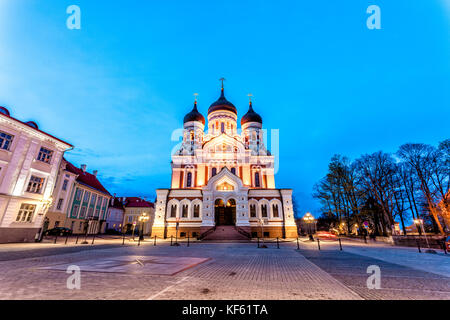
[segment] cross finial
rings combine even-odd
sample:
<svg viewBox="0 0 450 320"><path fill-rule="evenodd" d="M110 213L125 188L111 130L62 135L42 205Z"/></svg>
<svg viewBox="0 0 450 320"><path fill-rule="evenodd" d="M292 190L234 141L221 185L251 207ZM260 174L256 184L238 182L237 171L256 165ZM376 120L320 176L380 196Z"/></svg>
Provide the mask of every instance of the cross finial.
<svg viewBox="0 0 450 320"><path fill-rule="evenodd" d="M249 97L249 102L252 103L252 100L253 94L249 93L247 96Z"/></svg>
<svg viewBox="0 0 450 320"><path fill-rule="evenodd" d="M219 79L221 81L222 89L224 89L224 81L227 80L223 77Z"/></svg>
<svg viewBox="0 0 450 320"><path fill-rule="evenodd" d="M197 93L192 94L194 95L195 99L195 103L197 103L198 97L199 94Z"/></svg>

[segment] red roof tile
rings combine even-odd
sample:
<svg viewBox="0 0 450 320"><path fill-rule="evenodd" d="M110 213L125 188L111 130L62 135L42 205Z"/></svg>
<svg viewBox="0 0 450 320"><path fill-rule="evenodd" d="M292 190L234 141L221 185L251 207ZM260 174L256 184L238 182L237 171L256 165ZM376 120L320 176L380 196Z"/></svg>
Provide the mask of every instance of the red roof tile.
<svg viewBox="0 0 450 320"><path fill-rule="evenodd" d="M83 170L77 167L76 167L65 159L66 163L66 170L73 173L78 175L77 179L76 180L80 183L99 191L106 194L110 196L110 194L103 186L100 182L95 175L92 174L87 172L83 172Z"/></svg>
<svg viewBox="0 0 450 320"><path fill-rule="evenodd" d="M127 197L126 200L126 207L149 207L154 208L154 204L152 202L146 201L145 200L138 197Z"/></svg>

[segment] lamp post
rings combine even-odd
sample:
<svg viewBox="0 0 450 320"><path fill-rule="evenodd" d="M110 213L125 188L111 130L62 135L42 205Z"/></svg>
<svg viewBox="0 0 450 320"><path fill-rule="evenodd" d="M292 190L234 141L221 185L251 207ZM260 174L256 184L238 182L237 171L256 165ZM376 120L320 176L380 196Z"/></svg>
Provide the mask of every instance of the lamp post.
<svg viewBox="0 0 450 320"><path fill-rule="evenodd" d="M144 240L143 229L146 221L147 222L149 219L149 215L148 217L147 213L143 212L141 216L139 217L140 225L140 233L139 238L141 241Z"/></svg>
<svg viewBox="0 0 450 320"><path fill-rule="evenodd" d="M421 228L421 229L425 237L426 242L429 249L430 249L429 243L424 229L423 223L423 219L414 219L414 222L419 230L420 226Z"/></svg>
<svg viewBox="0 0 450 320"><path fill-rule="evenodd" d="M315 220L314 218L310 212L307 212L303 218L303 219L308 226L309 239L312 241L313 241L312 231L311 226L312 222L313 224Z"/></svg>

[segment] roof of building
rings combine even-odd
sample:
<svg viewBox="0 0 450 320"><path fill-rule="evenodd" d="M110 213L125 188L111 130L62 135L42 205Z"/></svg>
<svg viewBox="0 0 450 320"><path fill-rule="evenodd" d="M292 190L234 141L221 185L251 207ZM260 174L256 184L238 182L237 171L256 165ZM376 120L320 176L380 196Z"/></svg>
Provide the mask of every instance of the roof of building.
<svg viewBox="0 0 450 320"><path fill-rule="evenodd" d="M3 107L0 106L0 114L20 123L25 125L49 137L65 144L69 146L69 147L73 147L74 146L50 134L39 129L39 128L36 122L32 121L24 122L15 118L11 116L9 111L7 108Z"/></svg>
<svg viewBox="0 0 450 320"><path fill-rule="evenodd" d="M76 181L81 184L85 185L109 196L111 196L109 192L104 187L100 182L95 175L82 170L82 169L75 166L65 159L64 160L66 163L66 170L73 173L77 175Z"/></svg>
<svg viewBox="0 0 450 320"><path fill-rule="evenodd" d="M191 121L195 121L202 122L204 126L205 122L205 119L203 115L198 111L197 106L197 101L195 101L193 109L184 117L184 123L190 122Z"/></svg>
<svg viewBox="0 0 450 320"><path fill-rule="evenodd" d="M262 124L262 120L261 116L254 111L252 107L252 102L250 101L249 105L249 109L247 113L242 117L241 121L241 125L243 125L246 123L253 122L257 122Z"/></svg>
<svg viewBox="0 0 450 320"><path fill-rule="evenodd" d="M208 114L209 114L215 111L220 111L224 110L226 111L230 111L236 114L237 116L237 110L235 106L225 98L224 92L224 88L222 87L221 91L221 95L217 101L212 104L211 105L208 110Z"/></svg>
<svg viewBox="0 0 450 320"><path fill-rule="evenodd" d="M139 197L126 197L125 203L125 207L149 207L154 208L154 203L147 201Z"/></svg>

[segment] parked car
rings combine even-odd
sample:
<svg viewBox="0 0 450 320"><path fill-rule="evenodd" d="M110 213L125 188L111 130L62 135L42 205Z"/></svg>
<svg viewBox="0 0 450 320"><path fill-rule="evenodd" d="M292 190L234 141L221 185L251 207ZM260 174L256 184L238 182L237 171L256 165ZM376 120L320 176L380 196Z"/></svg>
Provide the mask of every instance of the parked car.
<svg viewBox="0 0 450 320"><path fill-rule="evenodd" d="M315 236L321 240L336 240L339 238L336 235L331 232L323 231L318 231Z"/></svg>
<svg viewBox="0 0 450 320"><path fill-rule="evenodd" d="M50 229L45 232L45 235L52 235L57 236L55 235L61 236L70 235L72 234L72 230L68 228L62 227L55 227L57 228Z"/></svg>

